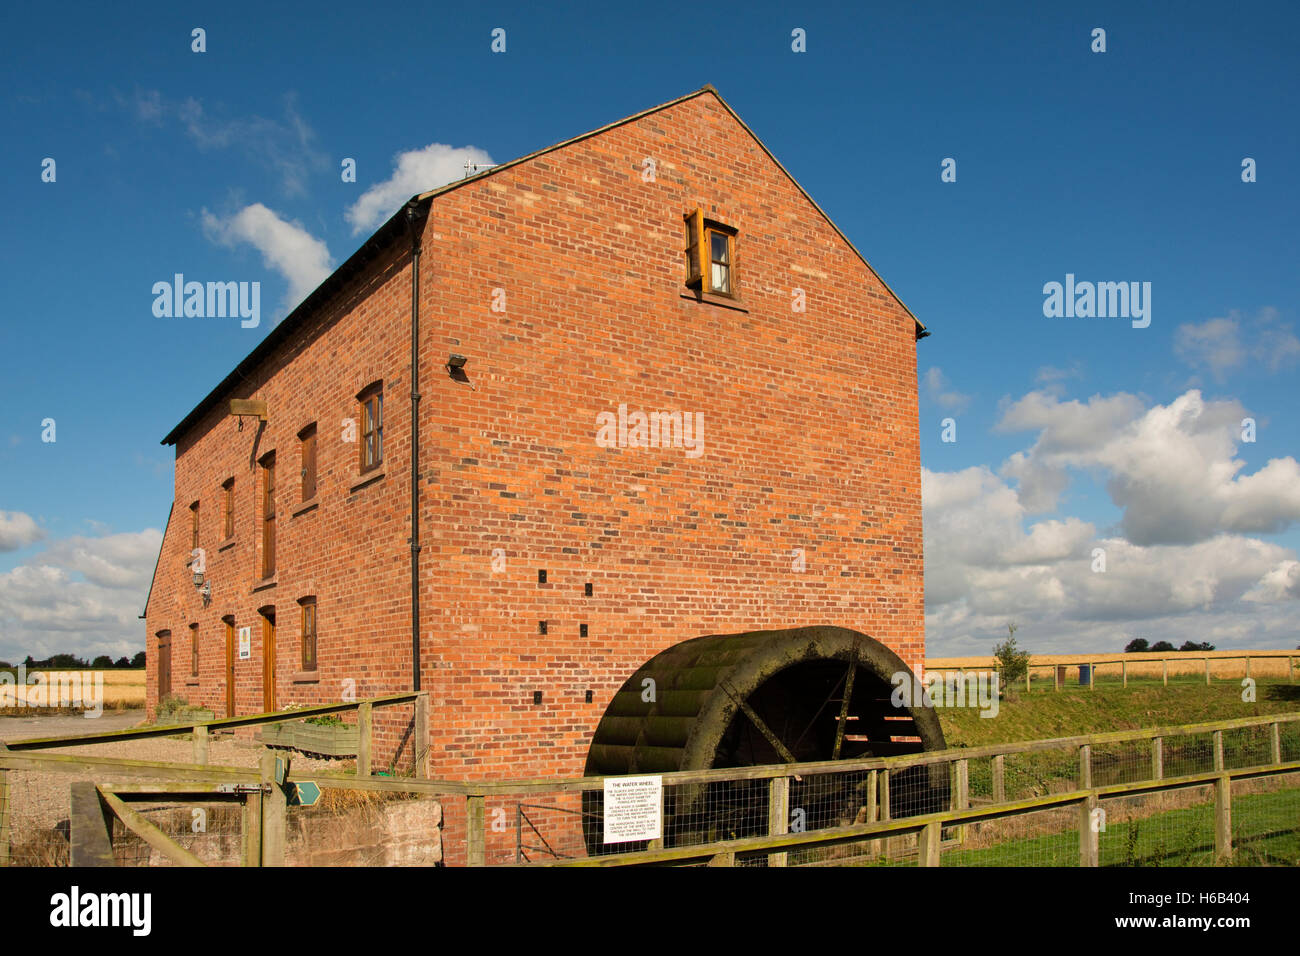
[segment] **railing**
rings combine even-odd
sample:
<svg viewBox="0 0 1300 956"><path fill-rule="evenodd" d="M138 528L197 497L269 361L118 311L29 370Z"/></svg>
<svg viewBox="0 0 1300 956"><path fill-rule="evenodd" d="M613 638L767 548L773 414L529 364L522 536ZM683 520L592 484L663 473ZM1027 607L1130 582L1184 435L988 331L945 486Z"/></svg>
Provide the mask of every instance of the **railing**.
<svg viewBox="0 0 1300 956"><path fill-rule="evenodd" d="M440 798L443 817L441 840L460 864L515 864L528 855L551 857L534 862L594 865L682 862L744 863L759 858L774 866L909 860L932 864L945 847L961 855L1026 835L1025 860L1049 852L1033 842L1043 835L1059 843L1061 813L1078 821L1101 805L1127 806L1134 798L1173 799L1172 794L1215 788L1215 848L1231 850L1232 791L1279 785L1294 788L1300 769L1300 713L1295 713L844 761L664 773L665 837L655 845L603 844L597 831L605 777L502 781L445 781L300 769L267 748L255 768L172 763L49 752L69 744L165 735L216 725L276 722L343 710L416 702L419 695L396 695L365 701L188 725L52 739L0 745L0 863L9 847L9 771L50 771L94 776L95 784L73 784L70 822L74 863L103 862L115 821L173 862L195 863L198 858L134 808L140 803L233 802L239 806L239 858L244 865L282 865L289 798L306 785L335 790ZM1275 802L1257 813L1286 813L1293 828L1300 812ZM857 856L837 856L847 845Z"/></svg>
<svg viewBox="0 0 1300 956"><path fill-rule="evenodd" d="M1193 676L1199 683L1202 673L1206 687L1211 685L1214 666L1226 662L1244 662L1244 666L1233 669L1240 672L1225 676L1220 666L1218 678L1225 681L1256 677L1253 668L1256 663L1285 661L1285 679L1293 684L1296 680L1295 654L1286 652L1230 654L1199 654L1195 652L1179 652L1153 658L1148 651L1101 660L1055 660L1028 664L1024 677L1025 689L1032 690L1034 679L1041 680L1043 670L1057 691L1062 690L1069 681L1068 671L1080 668L1087 669L1088 679L1086 686L1080 675L1079 684L1095 690L1100 678L1098 667L1118 667L1118 673L1107 674L1107 681L1116 680L1124 687L1128 688L1130 677L1143 682L1156 680L1156 665L1162 686L1168 686L1173 662L1174 677ZM985 667L957 667L950 665L937 665L926 668L926 672L946 674L999 669L996 661ZM1193 668L1188 666L1199 662L1201 666Z"/></svg>

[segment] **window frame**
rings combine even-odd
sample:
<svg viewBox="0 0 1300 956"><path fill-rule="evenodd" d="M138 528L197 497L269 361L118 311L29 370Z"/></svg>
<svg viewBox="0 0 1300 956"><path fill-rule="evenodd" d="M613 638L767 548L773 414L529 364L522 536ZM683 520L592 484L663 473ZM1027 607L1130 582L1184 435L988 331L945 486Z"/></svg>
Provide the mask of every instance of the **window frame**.
<svg viewBox="0 0 1300 956"><path fill-rule="evenodd" d="M316 498L318 489L317 432L317 422L313 422L297 433L300 441L300 471L301 485L300 490L301 502L307 502Z"/></svg>
<svg viewBox="0 0 1300 956"><path fill-rule="evenodd" d="M736 253L738 229L705 216L702 208L698 207L684 216L687 236L687 247L683 250L686 266L686 285L697 290L701 295L718 296L729 299L739 299L738 291ZM713 258L713 241L715 236L725 237L727 242L727 258L724 264ZM726 267L727 288L723 289L715 286L712 279L715 262Z"/></svg>
<svg viewBox="0 0 1300 956"><path fill-rule="evenodd" d="M262 528L262 552L261 561L262 577L265 581L276 574L276 552L275 504L276 482L275 470L276 462L276 453L272 450L258 461L262 471L262 487L260 517Z"/></svg>
<svg viewBox="0 0 1300 956"><path fill-rule="evenodd" d="M190 624L191 650L191 669L190 676L196 678L199 676L199 644L198 640L199 628L198 622Z"/></svg>
<svg viewBox="0 0 1300 956"><path fill-rule="evenodd" d="M223 515L223 540L228 540L234 537L234 492L235 480L233 476L224 481L222 485Z"/></svg>
<svg viewBox="0 0 1300 956"><path fill-rule="evenodd" d="M318 645L318 603L315 596L308 596L298 600L301 610L300 649L300 661L302 673L315 673L319 670ZM307 651L310 647L310 657Z"/></svg>
<svg viewBox="0 0 1300 956"><path fill-rule="evenodd" d="M372 384L358 393L357 398L360 406L359 469L363 475L381 468L383 463L383 381ZM375 453L373 461L367 462L368 438L375 436ZM368 422L373 422L374 427L367 431ZM373 404L374 414L369 413Z"/></svg>

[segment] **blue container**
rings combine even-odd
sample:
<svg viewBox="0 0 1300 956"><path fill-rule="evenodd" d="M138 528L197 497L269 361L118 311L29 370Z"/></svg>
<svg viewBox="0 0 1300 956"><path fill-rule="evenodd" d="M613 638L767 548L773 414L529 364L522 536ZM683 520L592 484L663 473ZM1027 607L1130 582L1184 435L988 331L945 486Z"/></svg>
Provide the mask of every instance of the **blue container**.
<svg viewBox="0 0 1300 956"><path fill-rule="evenodd" d="M1092 665L1079 665L1078 672L1078 678L1080 686L1090 686L1092 677Z"/></svg>

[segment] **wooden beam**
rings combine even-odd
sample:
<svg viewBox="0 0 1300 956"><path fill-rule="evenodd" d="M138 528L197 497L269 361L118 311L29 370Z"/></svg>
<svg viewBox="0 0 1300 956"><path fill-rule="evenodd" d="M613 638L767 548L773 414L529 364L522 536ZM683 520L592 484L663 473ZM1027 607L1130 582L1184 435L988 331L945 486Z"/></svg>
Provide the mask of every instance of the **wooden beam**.
<svg viewBox="0 0 1300 956"><path fill-rule="evenodd" d="M1231 857L1233 853L1231 823L1231 777L1225 774L1215 779L1215 849L1217 862L1226 863Z"/></svg>
<svg viewBox="0 0 1300 956"><path fill-rule="evenodd" d="M368 702L361 704L358 710L358 748L356 770L358 777L371 777L372 714L371 706Z"/></svg>
<svg viewBox="0 0 1300 956"><path fill-rule="evenodd" d="M0 769L0 867L5 867L9 865L10 846L9 828L10 810L9 803L8 772Z"/></svg>
<svg viewBox="0 0 1300 956"><path fill-rule="evenodd" d="M857 646L855 641L853 658L850 662L849 668L845 677L845 686L838 718L835 737L831 757L832 761L839 759L849 712L856 671L856 661Z"/></svg>
<svg viewBox="0 0 1300 956"><path fill-rule="evenodd" d="M98 795L127 828L142 838L149 845L174 862L184 866L204 867L208 864L180 846L148 820L111 793L97 791Z"/></svg>
<svg viewBox="0 0 1300 956"><path fill-rule="evenodd" d="M95 784L87 782L73 782L70 788L70 814L69 819L70 867L112 867L117 865L112 849L111 818L106 812Z"/></svg>
<svg viewBox="0 0 1300 956"><path fill-rule="evenodd" d="M789 777L776 777L769 781L768 835L777 836L788 833L789 819ZM784 853L770 854L768 861L768 867L785 867L788 863L788 855Z"/></svg>
<svg viewBox="0 0 1300 956"><path fill-rule="evenodd" d="M720 686L728 696L750 720L773 747L781 758L788 763L793 764L799 762L778 737L770 730L765 722L755 713L746 700L742 698L724 681Z"/></svg>
<svg viewBox="0 0 1300 956"><path fill-rule="evenodd" d="M263 866L281 867L285 865L287 799L284 788L275 781L275 768L276 754L269 748L265 748L261 754L259 766L263 787L267 788L262 799L262 814L261 860Z"/></svg>
<svg viewBox="0 0 1300 956"><path fill-rule="evenodd" d="M466 862L468 866L480 867L485 865L485 830L486 826L485 813L485 799L482 794L468 796L466 800Z"/></svg>

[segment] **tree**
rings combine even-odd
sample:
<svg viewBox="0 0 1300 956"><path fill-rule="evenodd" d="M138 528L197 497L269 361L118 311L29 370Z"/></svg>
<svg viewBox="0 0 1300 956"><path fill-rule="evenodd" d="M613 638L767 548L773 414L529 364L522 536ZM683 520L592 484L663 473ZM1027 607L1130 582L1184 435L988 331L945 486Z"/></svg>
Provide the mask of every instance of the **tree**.
<svg viewBox="0 0 1300 956"><path fill-rule="evenodd" d="M131 663L124 655L116 661L113 666L116 668L127 668L131 667Z"/></svg>
<svg viewBox="0 0 1300 956"><path fill-rule="evenodd" d="M1178 650L1182 652L1213 651L1215 647L1207 642L1193 642L1189 640L1185 642Z"/></svg>
<svg viewBox="0 0 1300 956"><path fill-rule="evenodd" d="M1134 638L1124 648L1125 652L1132 653L1139 653L1146 652L1150 650L1149 642L1143 638Z"/></svg>
<svg viewBox="0 0 1300 956"><path fill-rule="evenodd" d="M1175 651L1174 645L1167 641L1162 640L1157 642L1149 649L1153 652L1170 652Z"/></svg>
<svg viewBox="0 0 1300 956"><path fill-rule="evenodd" d="M146 655L144 651L141 651L133 657L130 666L134 668L141 668L146 666Z"/></svg>
<svg viewBox="0 0 1300 956"><path fill-rule="evenodd" d="M97 669L107 669L113 667L113 662L111 657L106 655L101 655L94 658L91 667Z"/></svg>
<svg viewBox="0 0 1300 956"><path fill-rule="evenodd" d="M1005 642L995 645L993 653L999 662L1003 690L1018 685L1019 680L1023 679L1028 669L1030 653L1017 647L1014 635L1018 625L1009 622L1008 627L1009 636Z"/></svg>

